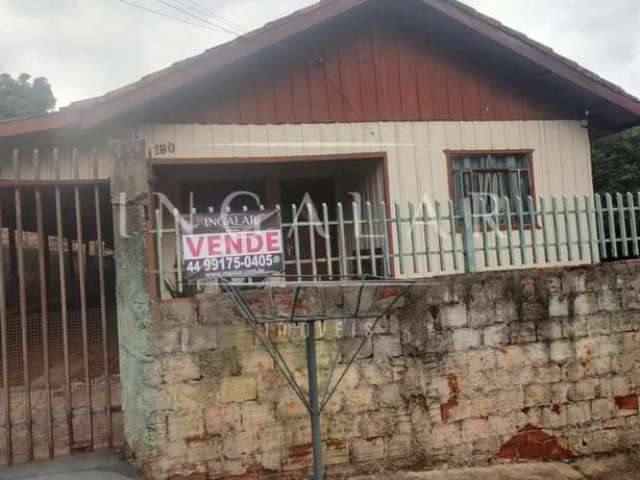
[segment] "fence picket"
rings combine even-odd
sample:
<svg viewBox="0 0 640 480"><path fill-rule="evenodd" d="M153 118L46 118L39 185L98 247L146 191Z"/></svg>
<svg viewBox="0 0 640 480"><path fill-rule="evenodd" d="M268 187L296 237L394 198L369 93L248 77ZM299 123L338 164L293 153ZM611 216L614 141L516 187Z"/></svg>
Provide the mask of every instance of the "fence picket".
<svg viewBox="0 0 640 480"><path fill-rule="evenodd" d="M569 215L570 211L568 205L568 200L566 196L563 196L563 216L565 231L565 240L567 251L567 257L568 261L573 261L572 243L573 245L572 238L570 221L570 217Z"/></svg>
<svg viewBox="0 0 640 480"><path fill-rule="evenodd" d="M610 239L609 239L611 250L611 255L613 258L617 258L618 254L616 234L614 210L612 201L612 197L610 193L606 193L605 196L606 205L609 228Z"/></svg>
<svg viewBox="0 0 640 480"><path fill-rule="evenodd" d="M391 267L390 251L389 238L389 226L387 216L387 206L384 200L381 204L381 210L383 230L383 246L384 264L385 276L391 276L392 272Z"/></svg>
<svg viewBox="0 0 640 480"><path fill-rule="evenodd" d="M528 196L528 207L531 224L531 237L532 255L534 264L538 264L537 237L537 215L535 205L532 196Z"/></svg>
<svg viewBox="0 0 640 480"><path fill-rule="evenodd" d="M300 251L300 246L298 224L298 213L296 205L292 203L291 207L292 213L292 226L294 238L295 258L296 273L300 281L302 272L301 264Z"/></svg>
<svg viewBox="0 0 640 480"><path fill-rule="evenodd" d="M402 225L400 204L396 202L395 205L395 219L397 239L398 248L398 252L399 268L401 274L405 274L404 259L403 239L402 230Z"/></svg>
<svg viewBox="0 0 640 480"><path fill-rule="evenodd" d="M463 241L463 250L465 266L465 271L470 272L475 272L476 270L475 250L474 237L474 232L471 207L470 201L468 198L464 198L462 202Z"/></svg>
<svg viewBox="0 0 640 480"><path fill-rule="evenodd" d="M458 270L457 243L457 232L455 216L455 211L453 201L449 199L448 204L449 215L450 227L451 243L453 266L454 270Z"/></svg>
<svg viewBox="0 0 640 480"><path fill-rule="evenodd" d="M310 257L313 278L316 278L318 272L317 267L316 253L315 230L315 218L313 205L309 201L306 205L307 210L309 239L310 249Z"/></svg>
<svg viewBox="0 0 640 480"><path fill-rule="evenodd" d="M550 257L549 242L547 224L547 214L545 202L544 198L540 196L539 199L539 205L541 220L541 225L543 237L543 243L544 259L545 263L550 263Z"/></svg>
<svg viewBox="0 0 640 480"><path fill-rule="evenodd" d="M519 245L520 253L521 265L525 265L527 263L526 244L525 225L524 220L523 201L521 197L517 197L517 209L519 233Z"/></svg>
<svg viewBox="0 0 640 480"><path fill-rule="evenodd" d="M619 226L621 243L622 256L627 257L629 254L627 234L626 224L625 217L625 212L624 201L621 193L616 193L616 201L618 213Z"/></svg>
<svg viewBox="0 0 640 480"><path fill-rule="evenodd" d="M158 270L158 280L161 299L165 288L164 283L164 257L162 249L163 233L163 221L162 212L160 208L156 208L156 239L157 257L156 262Z"/></svg>
<svg viewBox="0 0 640 480"><path fill-rule="evenodd" d="M501 235L502 237L501 228L500 211L499 204L499 200L492 198L492 203L493 211L496 212L495 217L491 217L495 220L492 221L494 232L494 239L496 255L497 266L502 266L503 264L502 260L501 241ZM494 200L495 202L495 207L494 204Z"/></svg>
<svg viewBox="0 0 640 480"><path fill-rule="evenodd" d="M504 197L505 210L505 214L507 222L506 226L507 236L508 249L509 259L509 264L514 266L514 255L513 234L512 230L513 228L512 215L510 203L510 199L508 197Z"/></svg>
<svg viewBox="0 0 640 480"><path fill-rule="evenodd" d="M177 280L177 284L178 292L183 293L183 283L182 260L183 256L181 255L180 234L180 221L179 223L180 214L178 210L174 209L173 213L174 219L175 244L176 252L176 262Z"/></svg>
<svg viewBox="0 0 640 480"><path fill-rule="evenodd" d="M595 259L594 240L593 235L594 231L593 220L593 210L591 202L591 198L587 195L585 195L584 198L586 214L587 219L588 237L589 247L590 261L592 264L595 263Z"/></svg>
<svg viewBox="0 0 640 480"><path fill-rule="evenodd" d="M445 271L445 261L442 236L443 236L442 222L441 207L440 201L436 201L435 204L436 214L437 232L439 253L440 263L440 267L441 271Z"/></svg>
<svg viewBox="0 0 640 480"><path fill-rule="evenodd" d="M578 248L579 259L582 260L584 259L583 241L582 236L582 231L580 217L580 208L578 196L574 194L574 209L576 228L576 232Z"/></svg>
<svg viewBox="0 0 640 480"><path fill-rule="evenodd" d="M599 240L600 252L600 258L604 259L608 258L605 235L604 217L602 204L602 200L600 194L595 194L595 202L597 221L598 236Z"/></svg>
<svg viewBox="0 0 640 480"><path fill-rule="evenodd" d="M423 202L422 206L423 214L423 232L425 244L425 249L427 268L427 272L432 272L432 265L430 245L429 231L430 219L428 214L428 210L427 203Z"/></svg>
<svg viewBox="0 0 640 480"><path fill-rule="evenodd" d="M366 204L369 245L371 268L371 272L373 276L377 276L376 254L375 252L376 248L374 230L373 215L371 202L367 201Z"/></svg>
<svg viewBox="0 0 640 480"><path fill-rule="evenodd" d="M562 254L561 243L559 233L559 214L558 209L557 200L554 196L552 199L552 209L554 232L554 238L556 254L556 261L561 263L562 259Z"/></svg>
<svg viewBox="0 0 640 480"><path fill-rule="evenodd" d="M340 272L341 276L345 276L348 274L348 270L346 256L346 242L344 220L344 215L343 206L341 202L337 203L338 224L339 246L340 268Z"/></svg>
<svg viewBox="0 0 640 480"><path fill-rule="evenodd" d="M408 206L409 212L410 239L412 252L413 269L414 273L419 273L418 261L417 252L415 230L415 215L414 206L413 202L409 202Z"/></svg>
<svg viewBox="0 0 640 480"><path fill-rule="evenodd" d="M333 275L333 264L330 228L328 209L328 205L324 202L322 204L324 231L326 257L327 273L331 279Z"/></svg>
<svg viewBox="0 0 640 480"><path fill-rule="evenodd" d="M482 238L482 247L484 262L485 267L488 268L490 265L488 242L487 219L486 206L484 200L480 202L480 223Z"/></svg>
<svg viewBox="0 0 640 480"><path fill-rule="evenodd" d="M352 213L353 219L354 239L355 246L356 266L356 272L359 277L363 274L362 261L361 241L362 235L361 228L362 230L362 224L360 216L359 204L356 202L352 202Z"/></svg>
<svg viewBox="0 0 640 480"><path fill-rule="evenodd" d="M632 249L632 254L636 257L640 255L637 229L635 208L634 197L629 191L627 194L627 200L629 212L630 231L631 235Z"/></svg>

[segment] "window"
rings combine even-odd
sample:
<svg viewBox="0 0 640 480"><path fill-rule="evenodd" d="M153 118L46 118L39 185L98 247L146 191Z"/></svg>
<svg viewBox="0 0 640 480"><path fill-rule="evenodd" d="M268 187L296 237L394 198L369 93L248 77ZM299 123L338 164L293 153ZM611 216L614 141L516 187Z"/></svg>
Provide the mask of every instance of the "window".
<svg viewBox="0 0 640 480"><path fill-rule="evenodd" d="M530 218L528 214L528 197L534 195L533 188L533 179L531 167L531 152L524 151L520 152L496 153L452 152L448 153L451 182L451 193L457 209L460 209L461 200L467 198L471 200L472 214L478 218L484 214L499 224L507 224L505 199L508 199L511 213L511 223L515 225L519 223L517 211L520 199L524 210L523 219L530 224Z"/></svg>

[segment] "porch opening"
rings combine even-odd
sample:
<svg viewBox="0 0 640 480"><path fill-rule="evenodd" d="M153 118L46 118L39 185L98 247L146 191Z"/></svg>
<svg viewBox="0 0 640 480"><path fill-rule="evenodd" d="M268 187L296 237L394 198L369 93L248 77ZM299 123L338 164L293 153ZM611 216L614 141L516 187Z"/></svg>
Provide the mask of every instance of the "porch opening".
<svg viewBox="0 0 640 480"><path fill-rule="evenodd" d="M340 257L355 258L354 231L353 218L361 213L354 210L354 204L360 207L369 202L376 213L388 199L386 162L383 155L351 155L344 158L274 159L260 159L212 161L208 164L170 164L156 165L153 172L154 192L162 194L181 212L236 212L280 208L283 225L286 274L326 275L340 270ZM167 273L175 264L175 243L165 237L162 253ZM168 272L159 288L163 297L171 297L175 281ZM337 219L341 214L345 222L345 241L340 245ZM300 227L297 231L297 239L291 234L290 225L295 222L301 224L318 223L318 227ZM163 208L162 221L164 225L172 225L171 212ZM368 246L362 245L358 255L369 256ZM370 266L358 273L372 273ZM358 267L354 264L348 267L355 273ZM374 246L381 258L381 246ZM338 205L342 205L342 212L338 213ZM346 250L338 256L339 249ZM156 208L162 205L156 200Z"/></svg>

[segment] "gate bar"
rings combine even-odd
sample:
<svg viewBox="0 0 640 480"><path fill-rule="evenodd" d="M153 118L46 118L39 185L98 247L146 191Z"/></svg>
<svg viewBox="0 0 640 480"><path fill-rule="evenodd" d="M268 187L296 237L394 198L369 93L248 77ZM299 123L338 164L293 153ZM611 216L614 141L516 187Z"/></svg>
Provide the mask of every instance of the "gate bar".
<svg viewBox="0 0 640 480"><path fill-rule="evenodd" d="M14 190L15 201L16 223L17 236L16 240L18 269L19 291L19 305L21 324L23 375L25 401L27 438L27 445L28 461L33 460L33 441L32 420L29 363L28 324L26 312L26 288L24 258L24 242L22 213L21 196L21 191L19 187Z"/></svg>
<svg viewBox="0 0 640 480"><path fill-rule="evenodd" d="M65 401L65 414L67 423L69 451L71 451L74 443L74 436L72 416L72 400L69 350L68 339L69 341L67 304L67 295L65 271L65 261L64 254L65 238L63 233L62 218L61 195L60 187L56 185L55 192L56 224L57 232L57 238L58 258L60 293L61 316L63 335L63 347L66 403ZM60 175L58 149L53 149L53 158L56 180L56 182ZM70 259L72 255L72 246L69 241L68 255Z"/></svg>
<svg viewBox="0 0 640 480"><path fill-rule="evenodd" d="M96 225L96 255L98 258L98 272L100 303L100 312L102 336L102 341L104 376L104 383L106 402L106 407L108 444L109 448L113 448L113 434L111 404L111 394L109 370L109 364L106 309L105 288L104 263L104 252L102 231L100 197L99 187L96 183L94 187L95 217ZM92 153L93 165L93 175L96 180L98 176L98 166L95 148Z"/></svg>
<svg viewBox="0 0 640 480"><path fill-rule="evenodd" d="M3 393L5 420L6 457L8 467L12 464L13 455L12 454L12 429L11 420L10 389L8 363L7 324L6 297L4 271L4 266L3 249L0 244L0 329L2 357ZM2 217L2 204L0 204L0 239L1 241Z"/></svg>
<svg viewBox="0 0 640 480"><path fill-rule="evenodd" d="M37 187L34 193L35 196L36 218L38 241L38 263L40 287L41 322L43 349L44 374L45 378L45 392L47 403L47 410L46 414L47 422L47 432L48 450L49 458L53 458L54 454L53 420L52 413L51 380L50 369L49 346L49 339L48 326L49 320L47 299L46 264L48 257L45 261L45 242L48 242L48 237L44 233L41 189ZM40 174L38 150L34 148L33 155L34 168L37 178Z"/></svg>
<svg viewBox="0 0 640 480"><path fill-rule="evenodd" d="M81 214L82 214L80 193L79 186L74 187L74 198L76 219L78 277L81 313L83 358L84 362L84 377L87 400L90 441L90 448L92 451L94 442L93 427L93 418L90 375L87 322L86 288L85 283L86 278L85 271L85 252L82 227L83 227ZM74 176L78 177L77 149L74 148L72 154L72 164L74 172Z"/></svg>

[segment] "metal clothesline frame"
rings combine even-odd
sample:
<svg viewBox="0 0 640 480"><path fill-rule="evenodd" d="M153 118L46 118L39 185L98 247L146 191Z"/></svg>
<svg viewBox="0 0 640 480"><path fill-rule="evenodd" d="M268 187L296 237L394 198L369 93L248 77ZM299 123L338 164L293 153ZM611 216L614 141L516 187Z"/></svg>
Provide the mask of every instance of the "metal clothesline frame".
<svg viewBox="0 0 640 480"><path fill-rule="evenodd" d="M373 320L368 332L373 332L379 323L408 292L416 282L409 280L398 280L386 277L360 276L341 276L342 280L335 280L335 276L327 277L324 282L317 275L311 280L305 280L303 276L293 275L271 276L272 280L281 279L286 283L268 282L251 285L268 289L273 301L273 288L295 289L290 312L287 316L258 316L244 296L248 284L222 277L218 278L221 286L229 294L253 333L301 402L309 413L312 433L313 467L314 480L324 480L324 469L320 425L321 415L364 347L369 337L366 333L354 352L349 358L344 369L334 382L334 378L340 358L339 350L333 358L326 381L325 391L321 399L318 384L318 372L315 331L316 323L337 320ZM261 332L260 325L283 323L305 324L308 328L306 338L306 347L308 382L308 392L299 384L285 359L270 335ZM351 313L338 316L328 313L322 296L323 313L316 315L296 315L297 306L301 290L307 288L326 289L343 287L358 288L355 310ZM381 313L371 313L375 303L375 296L368 308L362 308L362 299L365 288L379 288L388 286L399 287Z"/></svg>

